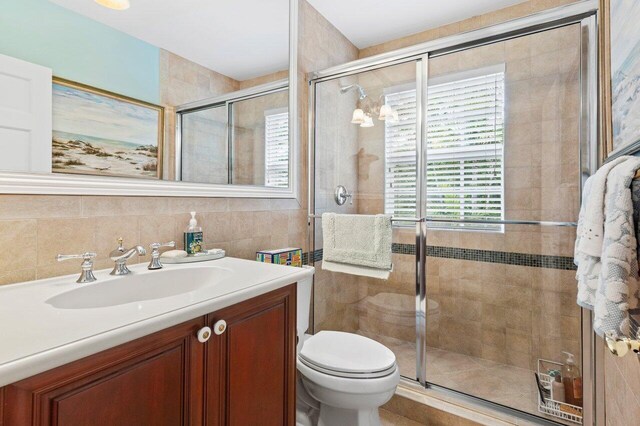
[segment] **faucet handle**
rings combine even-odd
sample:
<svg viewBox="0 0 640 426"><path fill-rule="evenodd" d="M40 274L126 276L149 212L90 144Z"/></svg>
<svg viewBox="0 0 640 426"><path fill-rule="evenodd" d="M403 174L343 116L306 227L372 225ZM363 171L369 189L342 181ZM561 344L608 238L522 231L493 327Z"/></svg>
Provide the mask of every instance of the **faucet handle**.
<svg viewBox="0 0 640 426"><path fill-rule="evenodd" d="M97 255L95 252L86 252L82 254L71 254L73 255L58 254L55 259L59 262L68 260L73 259L84 259L81 265L82 271L80 276L76 282L79 283L87 283L97 281L93 273L93 259L95 259Z"/></svg>
<svg viewBox="0 0 640 426"><path fill-rule="evenodd" d="M154 243L150 244L150 248L152 249L152 254L153 256L154 252L159 251L159 248L164 247L175 247L175 245L176 245L174 241L168 241L170 242L162 243Z"/></svg>
<svg viewBox="0 0 640 426"><path fill-rule="evenodd" d="M148 266L148 270L154 270L161 269L163 266L159 259L160 257L160 247L175 247L175 241L171 241L166 243L153 243L149 245L152 250L151 255L151 260Z"/></svg>
<svg viewBox="0 0 640 426"><path fill-rule="evenodd" d="M59 254L56 256L56 260L60 262L72 259L82 259L86 262L87 261L91 261L98 255L94 252L86 252L82 254L73 254L71 255Z"/></svg>

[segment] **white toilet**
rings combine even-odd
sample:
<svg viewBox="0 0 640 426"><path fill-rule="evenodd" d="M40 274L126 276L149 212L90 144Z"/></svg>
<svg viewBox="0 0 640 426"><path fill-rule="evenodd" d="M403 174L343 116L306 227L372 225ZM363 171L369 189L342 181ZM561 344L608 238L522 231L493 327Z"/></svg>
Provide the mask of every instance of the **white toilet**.
<svg viewBox="0 0 640 426"><path fill-rule="evenodd" d="M380 426L378 408L391 399L400 380L400 376L394 353L383 345L375 341L359 335L335 331L322 331L313 336L305 335L309 325L309 313L311 305L312 278L298 282L297 297L297 333L299 338L297 363L298 373L297 408L297 426Z"/></svg>

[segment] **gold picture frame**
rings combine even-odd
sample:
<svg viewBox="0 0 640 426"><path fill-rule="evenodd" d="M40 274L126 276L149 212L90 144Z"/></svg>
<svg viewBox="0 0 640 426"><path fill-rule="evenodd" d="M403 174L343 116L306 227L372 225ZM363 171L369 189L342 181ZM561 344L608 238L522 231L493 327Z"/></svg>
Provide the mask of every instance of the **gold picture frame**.
<svg viewBox="0 0 640 426"><path fill-rule="evenodd" d="M163 166L164 136L164 107L61 78L53 77L53 125L52 148L52 172L57 173L152 179L161 179Z"/></svg>
<svg viewBox="0 0 640 426"><path fill-rule="evenodd" d="M618 22L612 23L612 7L631 7L636 12L640 12L633 3L617 3L621 0L600 0L599 27L599 68L601 77L600 82L600 131L602 160L605 161L623 155L630 155L640 152L640 126L635 125L634 121L640 121L640 111L632 109L633 102L628 102L628 94L624 90L624 83L627 76L625 72L629 58L634 58L633 51L629 53L628 48L631 42L635 46L640 46L640 35L636 34L628 44L619 42L613 47L612 25L616 25L617 30L624 27L625 20L630 19L636 21L640 16L633 17L631 11L621 11L616 8L614 15L619 17ZM630 77L638 76L637 71L638 62L631 62L631 71L637 72ZM619 70L613 70L613 61L622 65ZM614 87L614 78L618 84Z"/></svg>
<svg viewBox="0 0 640 426"><path fill-rule="evenodd" d="M600 0L599 27L599 65L601 78L599 95L601 108L600 117L601 122L600 131L602 160L604 160L614 151L613 142L612 119L611 78L611 63L610 40L610 32L609 28L610 22L610 0Z"/></svg>

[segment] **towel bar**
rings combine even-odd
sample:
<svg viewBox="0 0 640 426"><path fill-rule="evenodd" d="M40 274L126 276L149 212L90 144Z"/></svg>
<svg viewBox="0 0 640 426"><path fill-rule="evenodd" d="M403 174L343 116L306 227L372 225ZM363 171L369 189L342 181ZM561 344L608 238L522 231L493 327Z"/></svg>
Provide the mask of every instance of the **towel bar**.
<svg viewBox="0 0 640 426"><path fill-rule="evenodd" d="M576 227L578 223L574 222L539 221L511 220L478 220L464 219L460 220L454 219L438 219L416 218L398 218L392 217L391 222L410 222L417 223L421 222L432 223L462 223L483 224L506 225L532 225L545 226L568 227ZM314 219L321 219L321 215L309 214L307 218Z"/></svg>
<svg viewBox="0 0 640 426"><path fill-rule="evenodd" d="M391 220L393 222L410 222L417 223L426 221L426 219L422 218L396 218L392 217ZM313 219L322 219L321 215L310 214L309 213L308 218Z"/></svg>

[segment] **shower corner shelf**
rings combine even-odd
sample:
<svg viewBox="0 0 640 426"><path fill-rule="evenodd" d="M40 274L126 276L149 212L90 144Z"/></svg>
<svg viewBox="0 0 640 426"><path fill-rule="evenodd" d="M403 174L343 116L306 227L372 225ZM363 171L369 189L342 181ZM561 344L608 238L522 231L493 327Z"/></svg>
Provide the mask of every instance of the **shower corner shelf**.
<svg viewBox="0 0 640 426"><path fill-rule="evenodd" d="M561 419L570 421L578 424L582 424L583 418L583 409L584 408L563 402L556 401L550 398L545 398L545 402L543 402L539 392L537 392L538 404L538 411L541 413L556 417ZM546 389L550 390L552 385L553 377L543 371L543 364L549 364L561 368L564 364L553 361L544 359L538 359L538 364L537 371L541 385Z"/></svg>

